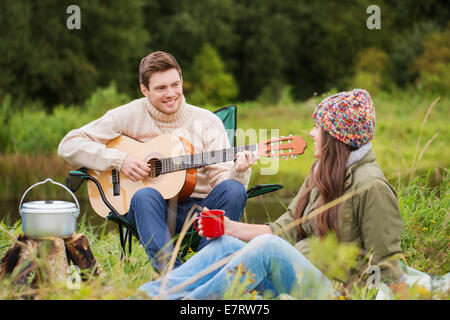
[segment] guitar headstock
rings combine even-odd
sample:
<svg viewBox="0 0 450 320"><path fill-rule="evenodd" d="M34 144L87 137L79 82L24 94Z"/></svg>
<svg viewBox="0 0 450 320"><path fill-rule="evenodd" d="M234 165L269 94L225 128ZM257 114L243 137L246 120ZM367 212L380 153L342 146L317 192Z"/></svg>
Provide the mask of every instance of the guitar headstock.
<svg viewBox="0 0 450 320"><path fill-rule="evenodd" d="M306 143L302 137L298 135L294 136L290 135L290 136L271 139L258 144L258 154L261 156L277 158L280 157L285 158L289 157L294 158L298 155L303 154L306 147Z"/></svg>

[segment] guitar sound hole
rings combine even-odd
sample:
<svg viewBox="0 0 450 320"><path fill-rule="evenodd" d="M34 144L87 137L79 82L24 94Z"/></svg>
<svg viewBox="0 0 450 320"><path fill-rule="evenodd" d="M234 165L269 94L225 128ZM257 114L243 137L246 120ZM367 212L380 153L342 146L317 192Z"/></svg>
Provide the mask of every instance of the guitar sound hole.
<svg viewBox="0 0 450 320"><path fill-rule="evenodd" d="M148 160L148 162L151 166L151 171L150 169L149 175L151 178L155 178L159 176L161 173L162 168L162 164L160 160L156 158L151 158L153 159Z"/></svg>

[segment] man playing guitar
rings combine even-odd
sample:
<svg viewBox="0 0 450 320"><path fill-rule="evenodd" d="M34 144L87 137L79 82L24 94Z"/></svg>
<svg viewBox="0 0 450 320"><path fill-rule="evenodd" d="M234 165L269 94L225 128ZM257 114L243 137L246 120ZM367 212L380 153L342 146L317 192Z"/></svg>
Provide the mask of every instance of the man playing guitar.
<svg viewBox="0 0 450 320"><path fill-rule="evenodd" d="M183 83L181 69L172 55L160 51L156 51L143 58L139 67L140 89L145 97L134 100L129 103L110 110L100 118L78 129L70 131L62 140L58 149L58 154L71 164L99 171L110 171L115 169L122 177L136 183L149 179L153 164L116 148L107 146L108 142L121 136L126 136L141 142L147 142L158 136L169 133L190 142L196 153L230 148L226 132L221 120L212 112L186 103L183 93ZM209 164L196 169L196 182L190 197L182 201L165 199L159 191L151 187L142 187L130 197L127 220L137 228L141 242L154 268L160 271L165 268L173 248L171 238L175 233L179 233L188 213L193 205L224 210L226 217L234 221L240 221L247 199L246 190L251 172L250 166L257 160L256 154L248 151L236 153L236 161ZM208 239L202 238L198 251L208 243ZM177 258L174 267L181 266L181 261ZM176 213L172 217L173 223L167 222L171 220L170 209Z"/></svg>

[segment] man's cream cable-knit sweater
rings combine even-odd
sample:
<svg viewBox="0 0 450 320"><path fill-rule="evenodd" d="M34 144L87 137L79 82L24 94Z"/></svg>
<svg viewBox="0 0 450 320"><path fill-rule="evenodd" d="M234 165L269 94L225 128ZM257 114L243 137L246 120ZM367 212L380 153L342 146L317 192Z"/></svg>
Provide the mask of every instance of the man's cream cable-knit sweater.
<svg viewBox="0 0 450 320"><path fill-rule="evenodd" d="M170 133L186 139L193 145L195 153L222 149L230 147L226 132L222 122L215 114L207 110L187 104L184 99L180 108L176 113L168 115L159 111L144 97L110 110L102 117L78 129L70 131L63 139L58 148L58 154L71 164L102 171L116 169L120 170L127 153L115 149L106 147L106 143L122 134L142 142L146 142L163 133ZM202 167L197 170L197 183L191 196L203 198L219 183L227 179L233 179L241 183L247 188L251 172L251 168L243 173L238 173L233 170L234 163L231 161Z"/></svg>

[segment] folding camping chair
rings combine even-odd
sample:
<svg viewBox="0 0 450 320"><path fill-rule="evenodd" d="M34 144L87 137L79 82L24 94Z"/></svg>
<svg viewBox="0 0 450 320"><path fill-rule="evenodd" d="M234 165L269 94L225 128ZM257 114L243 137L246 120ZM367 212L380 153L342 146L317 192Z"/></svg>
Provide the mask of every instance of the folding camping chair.
<svg viewBox="0 0 450 320"><path fill-rule="evenodd" d="M96 185L103 201L110 211L106 218L118 224L120 242L122 250L120 260L126 252L126 246L128 240L128 252L131 253L132 243L132 236L135 236L139 241L139 235L135 227L129 224L125 215L120 215L108 201L105 196L100 183L93 177L88 174L86 168L81 168L69 172L66 181L66 185L71 191L76 192L85 180L90 180ZM222 121L226 130L231 147L234 147L236 143L237 113L237 106L226 106L214 112ZM200 241L200 237L196 231L189 231L186 235L182 243L180 256L183 257L187 252L189 248L196 250ZM250 198L278 190L284 187L280 184L263 184L254 186L247 190L247 196Z"/></svg>

